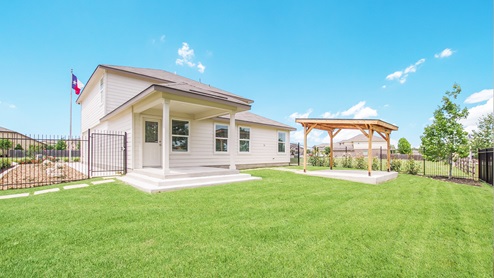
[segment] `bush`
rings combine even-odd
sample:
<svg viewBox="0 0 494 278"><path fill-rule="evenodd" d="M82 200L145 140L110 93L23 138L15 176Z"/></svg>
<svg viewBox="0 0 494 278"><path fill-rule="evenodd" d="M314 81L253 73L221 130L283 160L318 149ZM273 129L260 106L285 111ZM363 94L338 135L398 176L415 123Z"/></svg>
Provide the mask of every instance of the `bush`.
<svg viewBox="0 0 494 278"><path fill-rule="evenodd" d="M78 162L81 160L79 159L81 158L77 157L73 159L74 162Z"/></svg>
<svg viewBox="0 0 494 278"><path fill-rule="evenodd" d="M390 164L391 170L391 171L400 172L401 168L401 161L399 160L392 160Z"/></svg>
<svg viewBox="0 0 494 278"><path fill-rule="evenodd" d="M377 157L374 157L373 159L372 166L372 170L376 171L377 170L379 169L379 162Z"/></svg>
<svg viewBox="0 0 494 278"><path fill-rule="evenodd" d="M7 159L1 159L0 162L0 170L6 169L10 167L11 167L11 162Z"/></svg>
<svg viewBox="0 0 494 278"><path fill-rule="evenodd" d="M69 162L69 158L63 158L64 163L65 162Z"/></svg>
<svg viewBox="0 0 494 278"><path fill-rule="evenodd" d="M353 164L352 166L353 160L351 156L348 156L343 158L342 167L347 168L352 168Z"/></svg>
<svg viewBox="0 0 494 278"><path fill-rule="evenodd" d="M14 149L17 150L23 150L23 146L22 148L21 144L17 144Z"/></svg>
<svg viewBox="0 0 494 278"><path fill-rule="evenodd" d="M421 169L420 164L416 163L412 156L409 156L409 158L406 163L405 166L405 172L408 174L416 175L420 170Z"/></svg>
<svg viewBox="0 0 494 278"><path fill-rule="evenodd" d="M366 169L365 161L363 156L357 156L356 161L356 166L354 166L358 169Z"/></svg>

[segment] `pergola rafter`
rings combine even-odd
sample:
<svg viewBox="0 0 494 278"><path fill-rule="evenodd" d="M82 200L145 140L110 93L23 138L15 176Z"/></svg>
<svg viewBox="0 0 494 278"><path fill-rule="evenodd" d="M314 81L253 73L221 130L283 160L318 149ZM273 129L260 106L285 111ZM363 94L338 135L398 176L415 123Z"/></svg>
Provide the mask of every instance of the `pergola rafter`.
<svg viewBox="0 0 494 278"><path fill-rule="evenodd" d="M330 138L330 169L332 169L334 164L333 143L333 139L341 130L345 129L360 130L368 139L368 175L371 176L372 164L372 140L374 132L375 132L385 140L387 144L387 171L390 172L390 135L392 131L397 131L399 127L380 120L356 119L331 119L309 118L297 118L296 122L302 124L304 131L304 172L306 172L307 160L307 136L313 129L317 129L327 131Z"/></svg>

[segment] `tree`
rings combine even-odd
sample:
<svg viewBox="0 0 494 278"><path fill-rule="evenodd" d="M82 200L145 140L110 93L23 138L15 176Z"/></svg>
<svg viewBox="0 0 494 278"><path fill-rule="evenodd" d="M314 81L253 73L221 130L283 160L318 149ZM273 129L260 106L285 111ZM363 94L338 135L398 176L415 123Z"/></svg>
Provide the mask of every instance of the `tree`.
<svg viewBox="0 0 494 278"><path fill-rule="evenodd" d="M325 155L329 155L330 153L330 147L325 147L324 150Z"/></svg>
<svg viewBox="0 0 494 278"><path fill-rule="evenodd" d="M67 146L66 142L64 140L60 139L61 140L58 140L55 146L55 150L66 150Z"/></svg>
<svg viewBox="0 0 494 278"><path fill-rule="evenodd" d="M23 146L22 148L21 144L17 144L14 149L17 150L23 150Z"/></svg>
<svg viewBox="0 0 494 278"><path fill-rule="evenodd" d="M2 155L4 156L6 155L6 151L10 149L11 147L12 149L12 142L8 139L0 139L0 148L2 151Z"/></svg>
<svg viewBox="0 0 494 278"><path fill-rule="evenodd" d="M449 167L449 171L448 178L452 177L453 156L466 157L468 154L468 147L467 132L465 132L460 120L465 119L468 115L468 110L465 108L461 109L459 105L453 102L461 92L461 87L457 84L453 84L453 91L446 91L445 95L442 99L442 103L434 112L433 123L425 127L421 140L422 152L426 159L434 161L447 160Z"/></svg>
<svg viewBox="0 0 494 278"><path fill-rule="evenodd" d="M411 145L407 139L405 138L400 138L398 142L398 152L401 154L411 154L412 152Z"/></svg>
<svg viewBox="0 0 494 278"><path fill-rule="evenodd" d="M494 119L494 114L490 113L480 118L477 124L477 130L473 131L471 138L471 143L472 151L475 152L479 149L489 148L493 146L493 141Z"/></svg>

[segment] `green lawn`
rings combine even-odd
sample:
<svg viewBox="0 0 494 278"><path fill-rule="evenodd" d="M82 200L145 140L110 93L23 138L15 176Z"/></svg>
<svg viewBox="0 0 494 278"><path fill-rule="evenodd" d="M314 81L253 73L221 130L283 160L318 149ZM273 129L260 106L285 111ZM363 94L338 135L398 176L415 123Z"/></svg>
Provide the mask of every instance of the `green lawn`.
<svg viewBox="0 0 494 278"><path fill-rule="evenodd" d="M273 170L252 170L252 174L264 178L260 181L184 190L150 195L118 182L15 199L0 200L0 277L107 276L137 277L200 276L310 277L315 276L352 277L491 277L493 268L493 190L490 186L473 187L402 174L396 180L380 185L370 185L301 175ZM2 195L34 190L33 189L6 191Z"/></svg>

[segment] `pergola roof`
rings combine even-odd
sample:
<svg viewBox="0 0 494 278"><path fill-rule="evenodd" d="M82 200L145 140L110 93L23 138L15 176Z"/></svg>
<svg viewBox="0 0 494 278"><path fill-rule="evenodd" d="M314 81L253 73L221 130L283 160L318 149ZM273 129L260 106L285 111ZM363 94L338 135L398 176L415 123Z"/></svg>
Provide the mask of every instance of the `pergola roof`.
<svg viewBox="0 0 494 278"><path fill-rule="evenodd" d="M397 131L398 127L394 125L381 120L375 119L337 119L315 118L298 118L294 120L304 126L313 127L317 129L329 131L337 129L345 129L368 130L371 126L373 130L387 133L393 131Z"/></svg>

